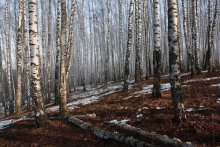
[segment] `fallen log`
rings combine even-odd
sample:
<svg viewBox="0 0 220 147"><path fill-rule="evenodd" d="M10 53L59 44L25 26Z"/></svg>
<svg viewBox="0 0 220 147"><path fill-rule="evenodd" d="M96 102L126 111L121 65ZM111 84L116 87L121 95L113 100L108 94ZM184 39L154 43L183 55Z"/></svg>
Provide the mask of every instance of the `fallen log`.
<svg viewBox="0 0 220 147"><path fill-rule="evenodd" d="M175 138L172 139L167 136L168 135L162 135L154 133L156 132L151 132L145 131L130 125L126 124L114 124L117 126L121 129L124 130L128 131L135 134L143 137L154 142L156 142L162 145L162 146L173 147L193 147L193 145L189 142L183 142L179 139Z"/></svg>
<svg viewBox="0 0 220 147"><path fill-rule="evenodd" d="M154 147L154 145L147 143L143 141L140 141L131 137L127 137L122 134L121 134L117 132L112 132L101 129L94 126L91 125L93 124L88 123L76 118L73 116L69 115L65 115L63 119L70 123L71 123L85 130L87 130L91 131L98 137L104 139L113 139L125 144L125 145L133 147Z"/></svg>

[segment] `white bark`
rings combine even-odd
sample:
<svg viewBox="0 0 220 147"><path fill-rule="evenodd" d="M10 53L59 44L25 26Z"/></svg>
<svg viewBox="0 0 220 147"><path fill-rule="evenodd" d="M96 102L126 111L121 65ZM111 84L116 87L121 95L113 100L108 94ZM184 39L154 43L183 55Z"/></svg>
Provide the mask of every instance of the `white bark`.
<svg viewBox="0 0 220 147"><path fill-rule="evenodd" d="M29 0L28 9L29 7L29 34L30 38L29 42L30 46L31 62L31 83L33 94L33 98L35 102L35 113L36 123L38 127L43 126L47 123L47 119L44 108L44 104L41 83L41 72L40 55L38 39L39 39L38 34L38 25L37 4L37 0Z"/></svg>

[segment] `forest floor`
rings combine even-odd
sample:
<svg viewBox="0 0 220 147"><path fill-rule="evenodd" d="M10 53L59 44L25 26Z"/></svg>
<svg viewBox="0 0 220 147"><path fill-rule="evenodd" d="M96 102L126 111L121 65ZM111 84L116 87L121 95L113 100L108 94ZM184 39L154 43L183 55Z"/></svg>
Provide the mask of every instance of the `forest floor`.
<svg viewBox="0 0 220 147"><path fill-rule="evenodd" d="M168 76L163 76L161 90L162 88L162 98L152 98L151 96L153 79L143 81L137 84L131 83L128 93L121 92L122 84L113 84L98 87L98 90L90 88L86 93L82 94L82 90L74 91L70 96L72 97L68 106L70 109L69 113L82 120L100 128L114 132L118 132L137 139L145 141L149 141L142 137L121 129L114 124L126 123L149 132L155 132L162 135L167 135L171 138L178 138L185 142L190 142L194 145L199 146L220 146L220 74L216 72L212 74L204 73L197 75L192 78L189 74L183 74L182 79L182 90L187 117L187 121L180 124L172 123L172 113L170 93L170 88ZM67 123L57 118L57 106L46 109L51 119L48 126L44 128L36 128L33 120L23 120L16 122L1 130L0 131L0 146L117 146L126 146L116 141L99 139L90 132L81 129L73 125Z"/></svg>

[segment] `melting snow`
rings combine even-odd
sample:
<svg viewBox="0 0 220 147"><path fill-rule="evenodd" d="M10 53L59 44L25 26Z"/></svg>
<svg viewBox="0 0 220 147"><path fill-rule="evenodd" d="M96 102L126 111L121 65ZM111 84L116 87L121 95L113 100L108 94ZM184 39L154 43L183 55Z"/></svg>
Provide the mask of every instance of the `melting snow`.
<svg viewBox="0 0 220 147"><path fill-rule="evenodd" d="M137 118L139 118L143 117L143 114L140 114L136 115Z"/></svg>
<svg viewBox="0 0 220 147"><path fill-rule="evenodd" d="M218 98L216 102L219 104L220 104L220 98Z"/></svg>
<svg viewBox="0 0 220 147"><path fill-rule="evenodd" d="M95 88L90 91L85 92L77 94L71 96L71 99L74 100L74 101L67 104L68 109L71 110L77 108L81 105L86 105L97 101L103 97L103 96L111 94L117 91L122 89L122 85L120 84L116 84L118 85L110 85L109 87L105 88L103 87L99 89L95 89ZM59 110L59 106L54 106L47 109L45 110L48 112L54 112Z"/></svg>
<svg viewBox="0 0 220 147"><path fill-rule="evenodd" d="M109 123L114 124L125 124L130 121L129 119L125 120L125 119L120 121L116 120L113 120L109 121Z"/></svg>
<svg viewBox="0 0 220 147"><path fill-rule="evenodd" d="M189 112L190 112L194 111L194 108L188 108L184 111Z"/></svg>
<svg viewBox="0 0 220 147"><path fill-rule="evenodd" d="M27 120L27 117L25 116L23 117L22 117L18 119L14 119L4 120L0 121L0 130L2 130L6 128L10 125L22 120Z"/></svg>
<svg viewBox="0 0 220 147"><path fill-rule="evenodd" d="M185 81L184 83L187 83L201 81L205 81L216 80L220 79L220 77L212 77L212 78L198 79L193 79Z"/></svg>
<svg viewBox="0 0 220 147"><path fill-rule="evenodd" d="M218 84L213 84L209 86L215 87L219 87L220 89L220 83Z"/></svg>

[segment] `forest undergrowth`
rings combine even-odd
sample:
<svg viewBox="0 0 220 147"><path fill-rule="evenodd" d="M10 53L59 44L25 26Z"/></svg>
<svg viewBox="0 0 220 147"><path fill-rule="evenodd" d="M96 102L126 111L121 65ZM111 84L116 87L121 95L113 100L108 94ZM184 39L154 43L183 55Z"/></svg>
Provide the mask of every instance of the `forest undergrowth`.
<svg viewBox="0 0 220 147"><path fill-rule="evenodd" d="M155 132L162 135L167 135L172 138L178 138L185 142L190 142L194 145L201 146L220 146L220 106L219 73L210 74L206 73L192 77L186 74L182 78L182 91L184 98L184 103L187 116L187 120L179 124L174 123L172 120L172 112L170 94L169 88L165 87L162 91L162 98L151 98L151 91L147 87L153 83L153 79L145 80L137 84L132 85L126 93L121 91L106 95L98 101L72 109L69 113L80 119L91 123L95 126L103 129L121 133L133 138L150 142L147 139L124 130L116 126L116 124L125 123L150 132ZM1 146L40 146L44 145L49 146L125 146L117 141L100 139L90 132L69 124L60 119L59 118L57 113L51 112L49 115L50 121L48 126L43 128L36 128L33 120L25 120L17 122L5 129L1 130L0 137ZM162 82L165 86L169 81L168 76L163 76L161 84Z"/></svg>

